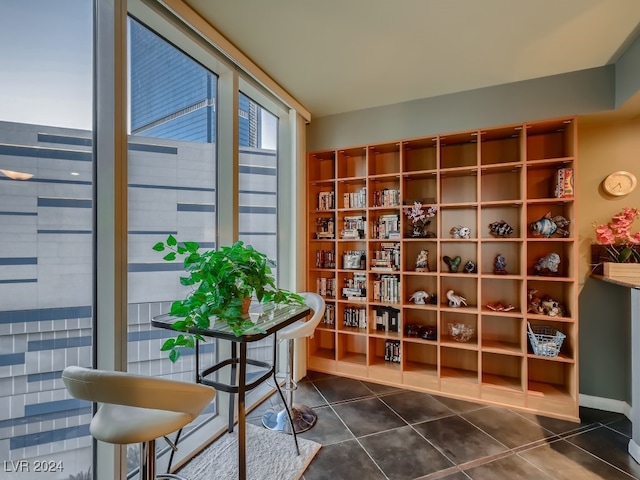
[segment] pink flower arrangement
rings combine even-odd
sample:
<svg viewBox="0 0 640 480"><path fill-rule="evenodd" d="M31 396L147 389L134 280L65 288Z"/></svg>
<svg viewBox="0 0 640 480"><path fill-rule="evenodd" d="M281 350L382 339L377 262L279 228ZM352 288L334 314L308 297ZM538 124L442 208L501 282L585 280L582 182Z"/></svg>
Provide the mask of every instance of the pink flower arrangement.
<svg viewBox="0 0 640 480"><path fill-rule="evenodd" d="M640 232L631 233L631 227L634 220L640 216L640 211L635 208L624 207L623 211L613 216L612 221L606 224L595 225L596 239L598 243L605 246L611 260L618 263L633 262L640 262L640 252L636 251L632 246L640 244Z"/></svg>

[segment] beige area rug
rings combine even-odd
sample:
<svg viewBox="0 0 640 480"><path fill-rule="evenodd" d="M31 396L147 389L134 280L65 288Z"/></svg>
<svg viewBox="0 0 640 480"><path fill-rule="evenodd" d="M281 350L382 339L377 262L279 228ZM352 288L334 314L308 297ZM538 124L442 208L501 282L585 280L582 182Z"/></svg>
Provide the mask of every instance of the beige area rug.
<svg viewBox="0 0 640 480"><path fill-rule="evenodd" d="M247 423L246 431L247 476L248 480L298 480L322 446L318 443L298 437L300 456L296 454L294 441L291 435L266 429ZM207 480L211 479L232 480L238 478L238 440L236 428L232 434L225 434L187 464L178 473L185 476L191 480Z"/></svg>

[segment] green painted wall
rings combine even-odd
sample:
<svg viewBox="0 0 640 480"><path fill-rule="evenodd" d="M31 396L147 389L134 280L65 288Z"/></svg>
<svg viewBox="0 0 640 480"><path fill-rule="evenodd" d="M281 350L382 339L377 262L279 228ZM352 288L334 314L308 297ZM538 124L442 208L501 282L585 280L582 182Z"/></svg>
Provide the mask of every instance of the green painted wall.
<svg viewBox="0 0 640 480"><path fill-rule="evenodd" d="M640 89L640 40L636 39L615 64L582 71L374 108L314 119L307 127L307 152L378 143L567 116L580 116L617 109ZM630 403L630 328L628 324L628 290L589 278L590 266L589 246L594 239L592 223L607 221L625 205L640 207L640 189L623 199L604 198L598 183L613 170L626 168L640 177L640 120L594 125L582 125L578 120L578 159L576 194L578 199L578 223L580 270L579 314L580 328L579 342L580 394Z"/></svg>

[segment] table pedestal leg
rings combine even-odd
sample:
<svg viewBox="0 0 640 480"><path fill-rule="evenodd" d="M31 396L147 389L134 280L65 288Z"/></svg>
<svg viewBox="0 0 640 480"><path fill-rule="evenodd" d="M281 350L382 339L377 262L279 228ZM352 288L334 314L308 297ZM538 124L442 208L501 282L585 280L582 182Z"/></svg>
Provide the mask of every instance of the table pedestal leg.
<svg viewBox="0 0 640 480"><path fill-rule="evenodd" d="M239 372L238 387L238 430L239 462L239 480L246 480L246 434L245 401L246 377L247 343L241 342L240 347Z"/></svg>

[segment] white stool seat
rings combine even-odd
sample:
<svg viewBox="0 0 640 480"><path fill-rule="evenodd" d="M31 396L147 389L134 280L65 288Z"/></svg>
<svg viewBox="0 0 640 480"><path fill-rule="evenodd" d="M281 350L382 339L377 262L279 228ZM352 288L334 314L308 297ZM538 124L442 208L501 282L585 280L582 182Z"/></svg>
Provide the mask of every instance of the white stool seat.
<svg viewBox="0 0 640 480"><path fill-rule="evenodd" d="M152 439L156 439L177 431L192 421L194 417L188 413L148 409L118 405L104 404L92 420L90 426L90 431L93 437L104 442L115 444L123 444L140 443Z"/></svg>
<svg viewBox="0 0 640 480"><path fill-rule="evenodd" d="M63 371L62 378L69 393L76 398L101 404L90 423L90 432L95 439L114 444L141 443L140 468L139 479L150 480L155 478L155 440L181 429L195 419L215 397L216 392L214 388L200 384L184 382L161 378L143 376L121 372L90 369L71 365ZM175 475L166 474L164 478L181 478Z"/></svg>

